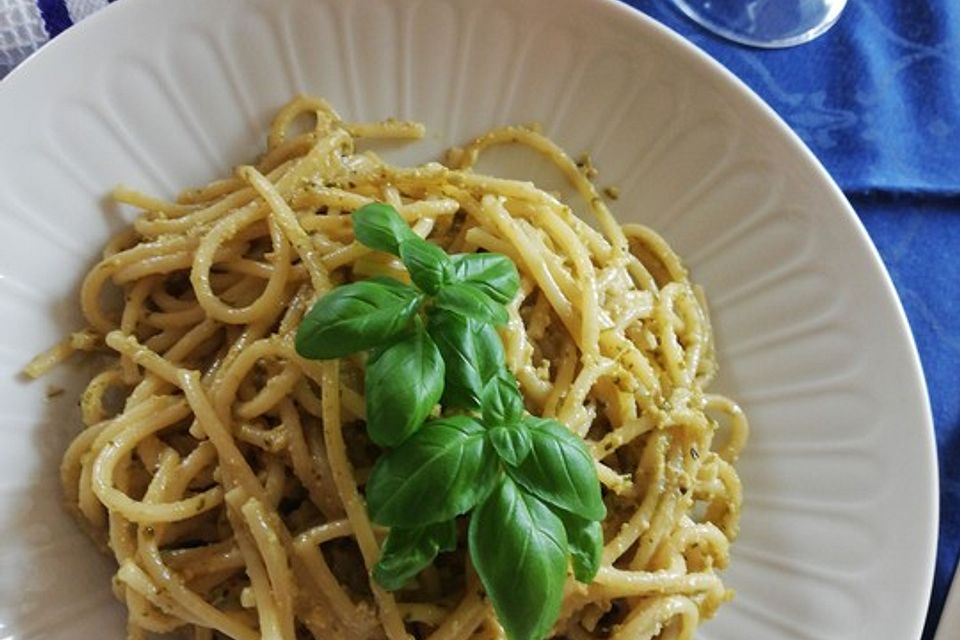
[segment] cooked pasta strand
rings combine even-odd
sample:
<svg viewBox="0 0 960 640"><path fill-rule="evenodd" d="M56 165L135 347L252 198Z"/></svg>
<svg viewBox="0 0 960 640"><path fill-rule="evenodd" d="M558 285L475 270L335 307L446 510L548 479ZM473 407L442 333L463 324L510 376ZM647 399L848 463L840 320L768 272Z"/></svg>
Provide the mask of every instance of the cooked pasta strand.
<svg viewBox="0 0 960 640"><path fill-rule="evenodd" d="M354 148L358 138L420 138L424 127L412 122L346 122L323 99L300 96L281 109L270 128L265 155L226 178L182 193L174 203L118 186L114 199L142 210L132 226L111 239L82 284L79 301L88 326L36 357L23 371L35 378L78 351L108 350L109 356L80 399L83 428L63 456L61 476L68 505L94 539L117 559L115 591L129 609L128 637L185 630L195 639L313 638L462 640L506 637L469 566L461 557L430 568L406 589L387 593L370 577L385 533L368 518L362 490L376 451L364 433L363 357L321 362L303 360L294 349L293 334L312 302L338 284L381 275L408 279L400 261L355 242L350 213L378 199L393 205L416 233L450 252L496 251L513 259L521 275L521 288L500 331L508 365L518 377L529 411L563 420L592 450L607 507L601 569L589 586L569 579L556 638L685 640L731 596L717 572L727 566L743 500L734 465L748 438L748 421L734 400L703 390L717 372L706 298L668 244L647 226L617 224L586 172L549 138L530 128L498 128L451 152L448 166L396 167ZM598 222L599 232L576 217L571 206L527 181L481 175L472 168L485 149L500 144L523 144L549 159L574 186Z"/></svg>

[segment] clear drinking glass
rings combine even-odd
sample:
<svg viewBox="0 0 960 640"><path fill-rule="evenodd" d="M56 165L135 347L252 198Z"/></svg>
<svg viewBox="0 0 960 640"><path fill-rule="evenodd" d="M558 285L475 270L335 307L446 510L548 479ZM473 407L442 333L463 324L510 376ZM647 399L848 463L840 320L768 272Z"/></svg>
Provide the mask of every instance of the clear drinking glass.
<svg viewBox="0 0 960 640"><path fill-rule="evenodd" d="M778 48L793 46L810 41L823 33L836 22L848 0L671 0L681 11L707 29L730 40L757 47Z"/></svg>

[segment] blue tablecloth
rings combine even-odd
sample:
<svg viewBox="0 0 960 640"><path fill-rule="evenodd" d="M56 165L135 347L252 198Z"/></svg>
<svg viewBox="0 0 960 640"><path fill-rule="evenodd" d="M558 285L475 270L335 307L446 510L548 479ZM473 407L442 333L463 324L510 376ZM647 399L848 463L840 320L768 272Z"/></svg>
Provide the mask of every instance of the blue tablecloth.
<svg viewBox="0 0 960 640"><path fill-rule="evenodd" d="M783 50L757 50L733 44L712 35L685 18L666 0L628 0L632 5L679 32L720 61L761 95L809 145L846 193L879 250L903 301L920 353L931 397L940 465L941 521L936 573L924 637L932 639L960 550L960 3L956 0L852 0L836 25L821 38L799 47Z"/></svg>

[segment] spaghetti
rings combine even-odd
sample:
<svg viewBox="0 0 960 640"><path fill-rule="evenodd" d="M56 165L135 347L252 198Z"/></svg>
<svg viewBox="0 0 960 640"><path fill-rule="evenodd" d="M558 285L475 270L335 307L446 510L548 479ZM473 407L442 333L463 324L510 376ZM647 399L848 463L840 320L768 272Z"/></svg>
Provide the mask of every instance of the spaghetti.
<svg viewBox="0 0 960 640"><path fill-rule="evenodd" d="M572 640L686 638L732 594L719 579L738 529L742 490L733 465L747 437L747 421L733 400L704 391L717 371L705 300L670 247L646 226L617 224L587 175L552 141L531 128L507 127L492 131L449 153L446 166L436 163L410 168L393 166L354 146L362 138L418 138L424 128L409 122L345 123L323 100L298 97L276 115L260 162L167 202L118 187L115 199L143 210L132 226L111 239L81 287L81 304L88 326L32 361L25 371L36 377L76 351L103 351L111 355L80 398L84 427L64 455L61 472L68 503L85 529L117 559L114 593L127 605L129 638L182 630L196 638L428 638L438 640L498 638L504 635L462 550L442 556L404 589L387 593L369 577L385 532L370 522L364 505L363 484L378 453L364 435L363 359L318 362L301 359L292 346L297 324L315 300L339 283L380 275L409 280L398 260L354 242L349 212L377 200L395 206L415 232L451 252L494 251L511 257L521 273L521 291L509 308L510 322L500 329L508 364L520 382L528 412L557 418L585 440L594 456L607 507L602 568L589 586L569 580L554 635ZM563 201L527 182L481 175L471 168L486 148L506 143L526 145L551 160L581 194L597 219L599 232L578 219ZM291 133L305 118L311 121L307 132Z"/></svg>

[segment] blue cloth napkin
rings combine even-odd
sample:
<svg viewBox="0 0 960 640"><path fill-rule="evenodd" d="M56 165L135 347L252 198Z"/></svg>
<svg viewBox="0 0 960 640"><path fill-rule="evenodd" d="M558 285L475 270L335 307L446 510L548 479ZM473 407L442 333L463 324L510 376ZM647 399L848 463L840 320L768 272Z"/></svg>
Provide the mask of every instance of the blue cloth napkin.
<svg viewBox="0 0 960 640"><path fill-rule="evenodd" d="M760 50L730 43L708 33L674 9L670 0L629 0L630 4L684 35L735 73L765 99L807 143L839 184L849 192L877 191L945 195L960 194L960 3L955 0L851 0L837 23L827 34L802 46L779 50Z"/></svg>
<svg viewBox="0 0 960 640"><path fill-rule="evenodd" d="M2 78L31 53L70 26L115 0L0 0L0 78Z"/></svg>
<svg viewBox="0 0 960 640"><path fill-rule="evenodd" d="M956 0L851 0L836 26L814 42L787 50L759 50L732 44L708 33L680 14L668 0L623 0L686 36L721 62L759 93L809 145L847 194L879 250L902 299L916 339L930 391L940 463L941 522L936 574L924 638L932 638L960 549L960 263L955 257L960 250L960 3ZM0 0L0 78L45 41L112 0Z"/></svg>
<svg viewBox="0 0 960 640"><path fill-rule="evenodd" d="M902 300L918 346L931 397L940 465L941 517L936 573L923 639L932 639L960 551L960 259L960 3L955 0L851 0L835 27L815 41L787 50L760 50L733 44L710 34L682 15L668 0L627 0L630 4L684 35L735 73L771 105L813 150L847 195L878 248Z"/></svg>

